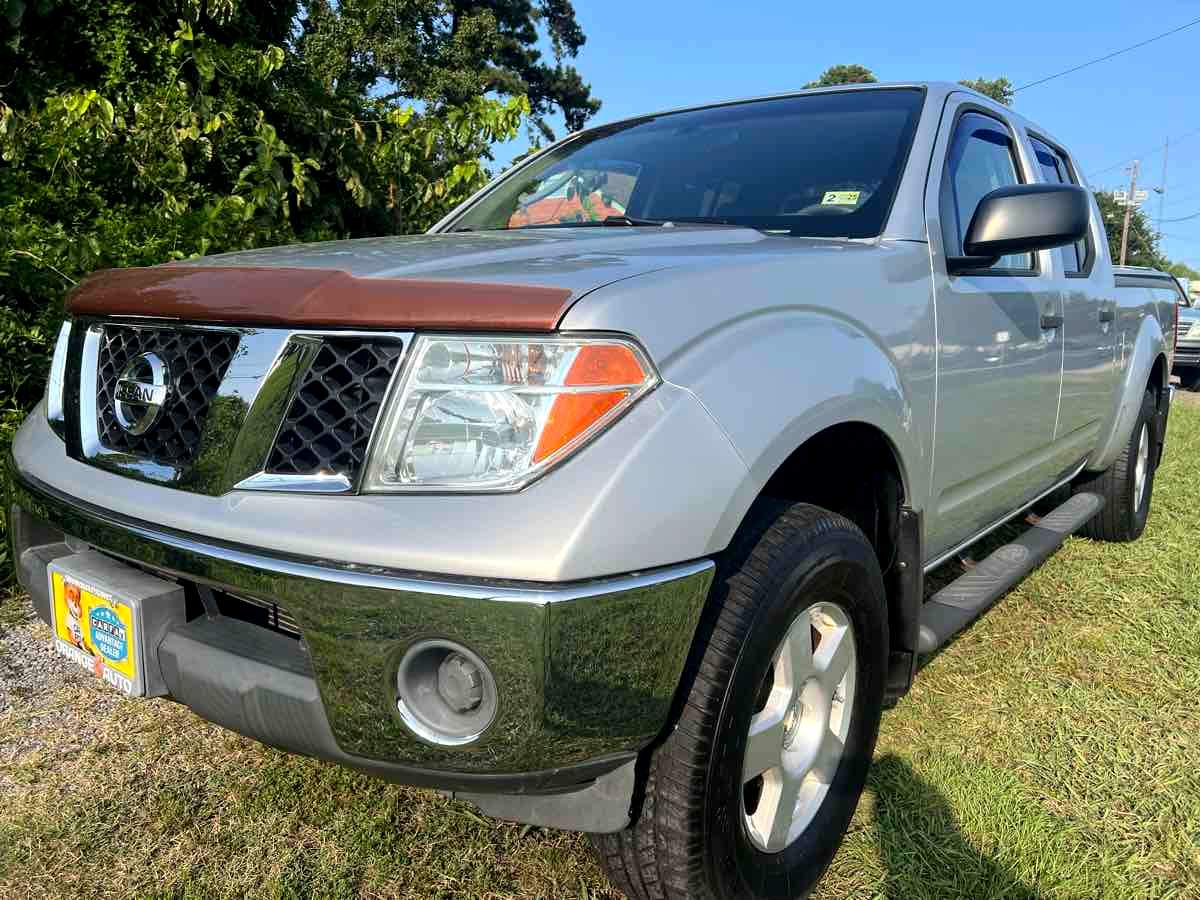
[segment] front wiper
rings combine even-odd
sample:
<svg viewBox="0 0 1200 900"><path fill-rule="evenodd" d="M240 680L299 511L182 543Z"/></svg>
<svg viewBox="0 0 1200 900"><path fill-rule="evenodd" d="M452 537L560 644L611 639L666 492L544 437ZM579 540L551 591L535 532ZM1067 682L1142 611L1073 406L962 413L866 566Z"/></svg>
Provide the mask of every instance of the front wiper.
<svg viewBox="0 0 1200 900"><path fill-rule="evenodd" d="M636 227L640 226L671 227L681 224L691 224L742 227L724 218L712 217L686 217L666 219L651 219L631 217L623 214L613 214L602 219L542 223L520 226L516 230L531 229L584 227Z"/></svg>
<svg viewBox="0 0 1200 900"><path fill-rule="evenodd" d="M655 226L662 227L672 224L670 221L662 220L634 218L623 214L618 215L610 215L606 217L599 224L606 226L626 226L630 227L643 226Z"/></svg>
<svg viewBox="0 0 1200 900"><path fill-rule="evenodd" d="M578 220L540 223L518 226L512 230L589 227L622 226L626 227L645 226L660 227L671 224L665 220L639 219L623 215L610 215L603 219Z"/></svg>
<svg viewBox="0 0 1200 900"><path fill-rule="evenodd" d="M623 214L612 214L602 219L536 223L506 228L482 230L520 230L589 227L671 227L680 224L686 224L743 227L726 219L715 217L689 217L666 219L652 219L631 217ZM449 230L453 233L460 233L476 231L472 226L460 226Z"/></svg>
<svg viewBox="0 0 1200 900"><path fill-rule="evenodd" d="M710 225L751 228L755 227L748 225L742 225L725 218L717 217L677 217L670 220L673 224L685 224Z"/></svg>
<svg viewBox="0 0 1200 900"><path fill-rule="evenodd" d="M598 224L605 225L644 226L655 225L665 227L671 227L681 224L711 225L722 226L732 226L737 227L735 223L723 218L715 217L680 217L663 220L634 218L624 215L610 215Z"/></svg>

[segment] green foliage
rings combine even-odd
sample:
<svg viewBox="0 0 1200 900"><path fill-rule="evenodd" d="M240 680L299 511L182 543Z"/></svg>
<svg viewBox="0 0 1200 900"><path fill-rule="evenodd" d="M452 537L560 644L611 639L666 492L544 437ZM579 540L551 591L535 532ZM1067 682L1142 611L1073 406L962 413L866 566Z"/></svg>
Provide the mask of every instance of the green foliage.
<svg viewBox="0 0 1200 900"><path fill-rule="evenodd" d="M1200 272L1185 263L1179 262L1171 262L1166 268L1167 271L1179 278L1189 279L1191 281L1200 284Z"/></svg>
<svg viewBox="0 0 1200 900"><path fill-rule="evenodd" d="M976 79L963 80L958 83L985 95L1006 106L1012 106L1015 90L1010 80L1004 77L989 79L981 77Z"/></svg>
<svg viewBox="0 0 1200 900"><path fill-rule="evenodd" d="M844 64L829 67L815 80L804 85L805 88L813 88L845 84L874 83L879 80L869 68L856 64Z"/></svg>
<svg viewBox="0 0 1200 900"><path fill-rule="evenodd" d="M544 21L558 57L575 53L584 40L567 2L473 4L279 0L0 0L0 155L0 454L21 417L39 399L64 296L82 277L99 268L154 264L193 256L287 242L422 231L487 181L490 145L516 136L533 108L519 88L529 86L540 114L560 103L580 124L599 104L569 89L575 70L545 67L532 47ZM353 12L360 17L344 70L331 72L331 45L338 23ZM427 13L447 32L434 42L423 30ZM503 71L510 90L485 92Z"/></svg>
<svg viewBox="0 0 1200 900"><path fill-rule="evenodd" d="M5 456L12 436L29 410L41 396L45 370L48 364L48 350L57 331L57 316L44 310L42 315L20 314L0 304L0 460ZM0 502L0 603L12 578L12 567L7 539L6 507ZM0 462L0 478L4 464ZM4 492L0 483L0 498Z"/></svg>
<svg viewBox="0 0 1200 900"><path fill-rule="evenodd" d="M565 61L576 56L586 39L576 20L571 0L406 0L310 0L306 5L305 34L302 40L304 62L323 85L362 92L371 89L382 76L393 94L459 105L490 92L504 97L523 95L529 99L533 124L541 135L552 141L554 134L544 120L549 113L560 110L569 131L578 130L601 107L576 69ZM546 62L538 46L543 33L551 48L554 62Z"/></svg>
<svg viewBox="0 0 1200 900"><path fill-rule="evenodd" d="M428 224L487 178L482 161L491 142L513 136L528 105L520 95L504 101L476 96L456 102L414 104L398 96L388 99L315 82L300 48L273 43L252 32L253 3L224 8L227 17L175 21L156 31L145 26L146 4L86 2L71 5L92 40L79 50L83 83L61 84L36 97L22 84L26 105L0 106L0 154L7 165L0 177L0 255L5 269L3 291L24 308L37 308L84 273L101 266L148 264L199 253L289 241L418 229ZM44 49L31 39L15 55L32 54Z"/></svg>
<svg viewBox="0 0 1200 900"><path fill-rule="evenodd" d="M485 182L488 146L515 135L531 106L520 94L504 100L475 95L450 102L373 96L368 90L382 73L363 64L358 85L325 84L313 77L304 36L293 42L291 32L299 4L192 0L184 4L45 0L39 4L17 5L16 29L0 50L0 70L19 73L0 95L0 291L5 313L20 322L55 308L69 287L95 268L151 264L193 255L288 241L420 230Z"/></svg>
<svg viewBox="0 0 1200 900"><path fill-rule="evenodd" d="M1125 264L1130 265L1166 269L1172 264L1160 251L1158 236L1141 209L1134 209L1131 216ZM1095 195L1099 206L1109 243L1111 257L1115 265L1120 263L1120 248L1125 212L1125 208L1117 204L1111 193L1097 191Z"/></svg>

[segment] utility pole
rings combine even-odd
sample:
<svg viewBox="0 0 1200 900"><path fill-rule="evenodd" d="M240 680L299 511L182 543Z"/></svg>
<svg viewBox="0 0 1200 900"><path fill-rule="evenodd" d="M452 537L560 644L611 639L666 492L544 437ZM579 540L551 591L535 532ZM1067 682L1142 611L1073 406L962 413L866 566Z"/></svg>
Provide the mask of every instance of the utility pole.
<svg viewBox="0 0 1200 900"><path fill-rule="evenodd" d="M1164 142L1163 155L1163 162L1162 177L1159 188L1158 238L1161 243L1162 237L1162 229L1165 199L1165 195L1167 190L1167 171L1169 147L1169 138Z"/></svg>
<svg viewBox="0 0 1200 900"><path fill-rule="evenodd" d="M1134 160L1130 168L1131 182L1126 204L1120 249L1120 260L1119 265L1124 266L1126 262L1130 224L1135 201L1137 180L1139 172L1139 161Z"/></svg>

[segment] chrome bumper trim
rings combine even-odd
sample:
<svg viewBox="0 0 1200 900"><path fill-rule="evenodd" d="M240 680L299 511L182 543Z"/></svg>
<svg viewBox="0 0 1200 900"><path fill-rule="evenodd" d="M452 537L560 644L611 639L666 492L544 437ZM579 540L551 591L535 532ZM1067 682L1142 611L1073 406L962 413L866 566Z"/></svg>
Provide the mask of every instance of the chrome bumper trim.
<svg viewBox="0 0 1200 900"><path fill-rule="evenodd" d="M563 585L522 582L506 583L481 579L447 580L343 562L268 555L246 548L171 531L152 528L77 500L28 476L16 474L17 483L33 489L48 499L53 499L104 525L122 529L137 537L199 557L223 561L267 572L348 586L395 591L427 593L462 599L495 600L543 604L592 598L642 589L711 571L714 567L713 560L705 559L632 574ZM122 557L121 547L102 547L106 551ZM194 572L182 571L177 573L196 577ZM87 534L76 536L89 541ZM131 560L145 562L128 555Z"/></svg>
<svg viewBox="0 0 1200 900"><path fill-rule="evenodd" d="M714 571L712 560L700 560L649 571L564 585L440 578L325 560L290 558L134 522L81 501L19 472L11 459L11 503L61 533L162 574L285 604L300 627L329 724L340 749L353 756L433 770L484 773L535 771L577 764L643 747L664 729ZM426 746L408 732L397 713L394 672L404 651L418 640L436 636L463 643L487 662L496 678L501 704L494 725L471 747L451 749Z"/></svg>

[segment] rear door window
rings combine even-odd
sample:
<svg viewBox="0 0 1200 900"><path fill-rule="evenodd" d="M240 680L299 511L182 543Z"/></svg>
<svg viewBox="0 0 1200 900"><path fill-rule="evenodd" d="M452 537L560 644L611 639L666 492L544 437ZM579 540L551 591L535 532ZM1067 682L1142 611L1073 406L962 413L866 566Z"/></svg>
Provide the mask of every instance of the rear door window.
<svg viewBox="0 0 1200 900"><path fill-rule="evenodd" d="M1044 181L1048 183L1077 184L1069 166L1063 154L1037 138L1030 137ZM1083 272L1086 265L1088 254L1087 237L1074 244L1057 249L1064 271L1068 274L1078 274Z"/></svg>

